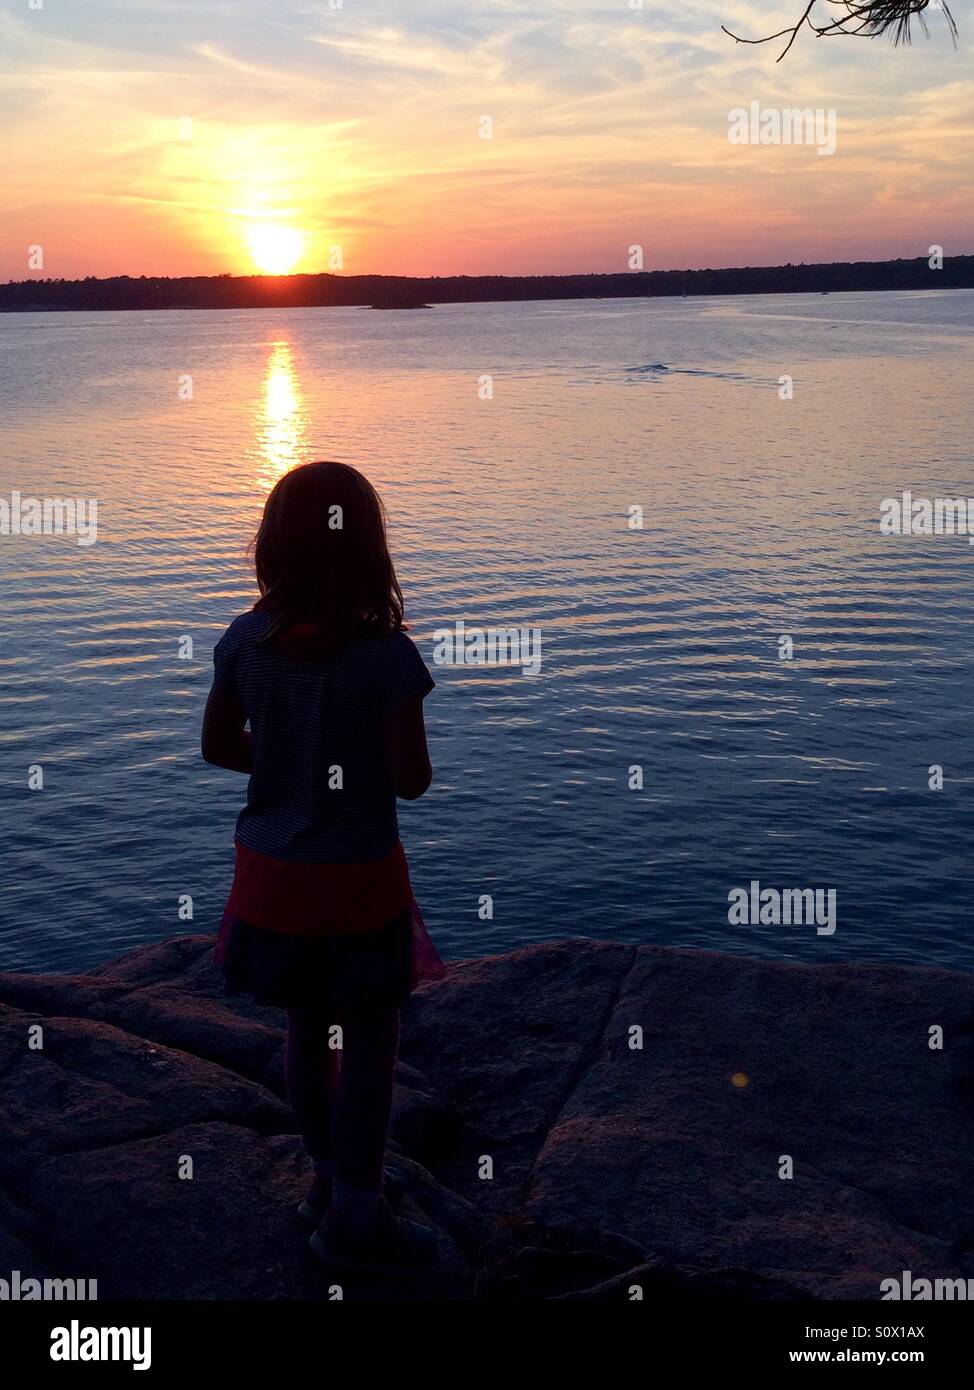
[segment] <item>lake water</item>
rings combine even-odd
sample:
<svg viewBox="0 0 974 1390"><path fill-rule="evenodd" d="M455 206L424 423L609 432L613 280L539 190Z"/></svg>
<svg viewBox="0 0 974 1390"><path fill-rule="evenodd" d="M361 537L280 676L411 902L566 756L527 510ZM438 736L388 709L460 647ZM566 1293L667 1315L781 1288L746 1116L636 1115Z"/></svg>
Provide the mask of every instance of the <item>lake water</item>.
<svg viewBox="0 0 974 1390"><path fill-rule="evenodd" d="M0 316L1 495L97 497L98 543L84 548L67 536L1 536L0 766L4 819L0 969L77 969L179 931L216 929L227 889L243 779L200 762L197 736L215 639L256 594L243 555L268 487L293 462L328 456L359 464L383 491L412 633L431 666L434 629L455 624L539 627L543 662L536 678L502 667L433 668L439 686L426 704L436 784L400 816L418 897L443 955L458 958L574 934L819 962L851 958L970 967L974 962L967 892L972 840L973 549L964 536L880 536L883 497L972 495L972 292L897 294L472 305L412 313L324 310ZM838 926L730 924L727 893L755 879L764 887L835 888ZM179 921L179 895L193 897L194 921ZM28 789L28 767L43 767L43 790ZM943 766L943 790L929 789L930 766ZM482 894L493 897L493 920L477 915ZM780 399L781 376L794 378L794 399ZM793 638L793 659L779 657L780 637Z"/></svg>

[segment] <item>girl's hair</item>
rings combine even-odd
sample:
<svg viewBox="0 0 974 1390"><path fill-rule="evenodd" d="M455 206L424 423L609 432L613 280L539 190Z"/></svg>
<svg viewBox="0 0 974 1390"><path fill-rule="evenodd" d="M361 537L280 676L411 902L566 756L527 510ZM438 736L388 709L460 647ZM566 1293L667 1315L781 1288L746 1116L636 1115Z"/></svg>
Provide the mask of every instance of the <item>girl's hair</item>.
<svg viewBox="0 0 974 1390"><path fill-rule="evenodd" d="M254 608L272 616L265 640L281 643L292 629L309 625L313 635L298 640L308 655L321 654L356 636L383 635L403 628L403 599L388 549L383 504L370 482L354 468L338 462L324 461L300 465L282 476L269 494L252 548L254 566L261 596Z"/></svg>

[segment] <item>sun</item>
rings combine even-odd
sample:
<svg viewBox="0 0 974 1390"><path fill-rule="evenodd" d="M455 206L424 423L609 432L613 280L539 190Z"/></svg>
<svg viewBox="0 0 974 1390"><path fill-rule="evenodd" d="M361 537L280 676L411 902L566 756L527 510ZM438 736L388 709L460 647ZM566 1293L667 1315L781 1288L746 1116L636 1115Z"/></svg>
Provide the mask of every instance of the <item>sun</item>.
<svg viewBox="0 0 974 1390"><path fill-rule="evenodd" d="M254 266L261 273L272 275L286 275L292 272L300 260L305 248L305 234L298 228L281 223L255 222L248 227L246 234L247 243Z"/></svg>

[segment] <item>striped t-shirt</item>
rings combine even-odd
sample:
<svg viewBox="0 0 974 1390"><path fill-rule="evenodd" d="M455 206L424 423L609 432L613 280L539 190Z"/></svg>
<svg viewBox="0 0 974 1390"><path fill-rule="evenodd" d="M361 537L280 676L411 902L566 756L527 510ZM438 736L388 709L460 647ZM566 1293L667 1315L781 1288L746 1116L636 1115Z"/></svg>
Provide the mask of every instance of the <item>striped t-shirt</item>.
<svg viewBox="0 0 974 1390"><path fill-rule="evenodd" d="M276 859L301 863L348 864L382 859L394 850L399 841L395 794L387 771L382 730L383 717L411 697L428 695L435 684L413 641L403 632L354 640L330 657L304 661L261 639L271 619L267 613L250 611L234 620L214 649L214 682L219 690L237 700L247 714L255 748L246 805L238 817L235 837L238 844Z"/></svg>

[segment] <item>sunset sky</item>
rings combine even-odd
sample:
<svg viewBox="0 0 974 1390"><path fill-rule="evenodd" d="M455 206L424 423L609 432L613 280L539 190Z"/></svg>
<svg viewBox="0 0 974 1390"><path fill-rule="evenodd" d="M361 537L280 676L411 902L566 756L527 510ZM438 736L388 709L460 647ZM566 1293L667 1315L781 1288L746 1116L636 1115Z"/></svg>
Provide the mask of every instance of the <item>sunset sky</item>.
<svg viewBox="0 0 974 1390"><path fill-rule="evenodd" d="M527 273L626 270L628 246L642 244L647 269L924 255L934 242L949 254L973 251L971 158L974 108L969 52L974 10L958 2L959 50L953 51L940 13L931 13L931 38L897 50L886 41L801 36L784 62L774 63L781 45L739 46L720 31L720 23L750 37L782 28L801 13L801 0L701 0L589 3L555 0L363 0L274 0L43 0L0 0L0 277L328 270L329 247L341 246L344 273ZM757 99L762 106L835 108L838 152L821 158L812 147L740 147L728 143L728 111ZM28 272L28 246L43 246L44 270ZM478 136L484 115L493 118L493 140Z"/></svg>

